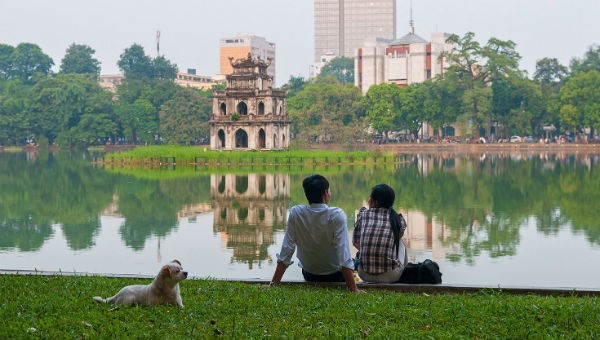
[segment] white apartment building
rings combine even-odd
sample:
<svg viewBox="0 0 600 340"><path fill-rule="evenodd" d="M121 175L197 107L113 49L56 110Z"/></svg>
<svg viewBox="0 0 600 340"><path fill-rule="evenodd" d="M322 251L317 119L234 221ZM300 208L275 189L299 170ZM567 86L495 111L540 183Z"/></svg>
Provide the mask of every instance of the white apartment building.
<svg viewBox="0 0 600 340"><path fill-rule="evenodd" d="M360 88L363 93L367 92L370 86L383 83L394 83L400 86L422 82L442 74L448 63L440 56L442 52L451 50L452 45L446 43L449 33L433 33L429 42L414 33L412 26L409 33L398 39L387 39L377 38L357 49L355 53L355 85Z"/></svg>

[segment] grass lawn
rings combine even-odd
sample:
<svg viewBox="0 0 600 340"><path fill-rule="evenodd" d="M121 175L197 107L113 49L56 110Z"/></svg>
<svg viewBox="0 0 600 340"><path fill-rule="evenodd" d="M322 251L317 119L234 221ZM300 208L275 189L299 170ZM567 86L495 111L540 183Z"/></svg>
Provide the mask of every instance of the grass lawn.
<svg viewBox="0 0 600 340"><path fill-rule="evenodd" d="M597 337L600 333L600 310L597 297L552 297L529 295L520 296L491 292L472 294L429 294L403 293L372 289L367 290L368 294L351 294L342 288L319 288L300 285L287 285L271 288L256 284L207 280L185 280L180 285L185 308L167 307L129 307L111 311L109 306L95 303L91 298L96 295L106 297L114 294L124 285L149 283L149 279L111 278L92 276L42 276L0 275L1 298L0 303L0 339L23 338L211 338L215 337L234 338L392 338L397 339L454 338L548 339L563 338L584 339Z"/></svg>

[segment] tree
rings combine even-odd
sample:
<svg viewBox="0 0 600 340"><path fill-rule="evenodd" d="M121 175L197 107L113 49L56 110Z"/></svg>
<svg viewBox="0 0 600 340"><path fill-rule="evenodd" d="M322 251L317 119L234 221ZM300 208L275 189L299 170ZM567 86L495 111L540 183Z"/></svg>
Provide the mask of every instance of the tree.
<svg viewBox="0 0 600 340"><path fill-rule="evenodd" d="M209 122L212 112L212 99L207 95L203 95L194 89L188 88L179 88L171 100L164 103L161 107L159 114L160 123L159 130L160 135L167 143L174 144L194 144L209 137Z"/></svg>
<svg viewBox="0 0 600 340"><path fill-rule="evenodd" d="M446 137L445 128L456 121L461 111L461 105L460 98L462 91L458 86L456 82L451 80L449 77L435 79L434 81L429 80L421 84L419 88L423 101L423 121L427 121L432 127L438 137Z"/></svg>
<svg viewBox="0 0 600 340"><path fill-rule="evenodd" d="M591 70L596 70L600 72L600 45L594 45L596 46L591 46L582 59L573 58L570 64L571 74L574 75L578 73L587 72Z"/></svg>
<svg viewBox="0 0 600 340"><path fill-rule="evenodd" d="M563 66L559 62L556 58L544 58L537 61L533 79L537 82L542 85L542 90L546 93L555 92L559 89L561 85L568 75L568 71L567 67Z"/></svg>
<svg viewBox="0 0 600 340"><path fill-rule="evenodd" d="M36 135L46 137L50 143L60 139L60 146L70 147L80 143L74 139L73 129L79 125L83 115L112 114L112 95L100 87L96 80L86 75L76 74L59 74L54 76L45 78L35 84L31 92L32 102L28 118L32 124L32 130ZM104 133L96 137L105 137Z"/></svg>
<svg viewBox="0 0 600 340"><path fill-rule="evenodd" d="M60 73L68 73L87 74L97 78L100 73L100 62L93 57L95 50L88 46L72 43L67 49L65 55L61 61L60 69Z"/></svg>
<svg viewBox="0 0 600 340"><path fill-rule="evenodd" d="M6 80L10 78L13 74L13 55L14 47L6 44L0 44L0 80Z"/></svg>
<svg viewBox="0 0 600 340"><path fill-rule="evenodd" d="M124 74L127 79L135 79L152 78L152 59L146 55L142 46L138 44L133 44L133 45L125 49L117 63L119 68Z"/></svg>
<svg viewBox="0 0 600 340"><path fill-rule="evenodd" d="M0 70L0 73L7 72L5 76L8 79L19 79L26 84L33 84L37 78L50 74L50 69L54 63L48 55L44 54L39 46L29 43L22 43L12 50L10 57L6 57L5 53L10 49L5 46L2 48L3 52L3 58L4 70Z"/></svg>
<svg viewBox="0 0 600 340"><path fill-rule="evenodd" d="M319 77L324 77L333 76L336 80L342 84L354 84L354 62L353 58L345 57L336 57L323 66L319 75Z"/></svg>
<svg viewBox="0 0 600 340"><path fill-rule="evenodd" d="M31 88L23 85L20 80L9 80L0 83L0 145L19 145L25 143L26 138L31 135L31 123L28 114L31 103Z"/></svg>
<svg viewBox="0 0 600 340"><path fill-rule="evenodd" d="M400 108L400 88L395 84L384 83L371 86L363 99L367 117L372 128L378 132L383 133L386 139L388 133L398 128L401 115Z"/></svg>
<svg viewBox="0 0 600 340"><path fill-rule="evenodd" d="M145 54L143 47L138 44L133 44L122 53L117 64L127 79L134 80L145 80L149 79L173 81L176 77L177 73L177 66L164 57L160 56L153 59Z"/></svg>
<svg viewBox="0 0 600 340"><path fill-rule="evenodd" d="M480 135L480 128L490 128L492 120L492 92L490 86L495 80L505 77L519 76L523 73L518 70L519 55L515 50L515 43L511 41L504 41L494 38L489 39L486 45L482 47L474 38L474 33L468 32L463 37L453 34L447 39L447 43L453 44L454 48L450 51L442 53L442 57L448 59L450 65L444 74L457 81L464 91L462 96L463 114L459 119L471 133L477 136Z"/></svg>
<svg viewBox="0 0 600 340"><path fill-rule="evenodd" d="M591 71L578 73L571 78L560 91L560 99L561 103L560 114L560 120L565 128L575 129L579 131L584 128L592 128L594 131L600 129L600 91L597 90L600 88L600 72L592 69Z"/></svg>
<svg viewBox="0 0 600 340"><path fill-rule="evenodd" d="M157 110L147 99L139 99L129 105L129 103L121 104L117 107L116 112L119 118L120 125L125 136L129 137L129 142L135 144L140 142L151 143L153 142L158 131L159 125Z"/></svg>
<svg viewBox="0 0 600 340"><path fill-rule="evenodd" d="M493 99L492 97L493 111L493 119L507 129L508 135L500 131L495 131L496 136L501 137L507 137L510 135L534 134L541 135L544 123L551 123L546 120L546 109L547 103L545 98L542 93L540 84L526 78L517 76L496 79L492 85Z"/></svg>
<svg viewBox="0 0 600 340"><path fill-rule="evenodd" d="M295 76L291 75L289 80L288 83L283 86L283 88L287 90L287 99L289 99L296 95L299 92L305 88L306 82L304 78L300 76Z"/></svg>
<svg viewBox="0 0 600 340"><path fill-rule="evenodd" d="M288 100L287 106L292 124L292 132L297 134L299 138L306 142L327 142L350 143L359 138L364 114L360 90L352 85L342 85L332 77L318 79L314 83L306 85L304 89Z"/></svg>
<svg viewBox="0 0 600 340"><path fill-rule="evenodd" d="M177 75L177 65L173 64L163 56L160 56L152 60L152 66L153 72L152 77L153 79L168 80L172 81L176 79Z"/></svg>

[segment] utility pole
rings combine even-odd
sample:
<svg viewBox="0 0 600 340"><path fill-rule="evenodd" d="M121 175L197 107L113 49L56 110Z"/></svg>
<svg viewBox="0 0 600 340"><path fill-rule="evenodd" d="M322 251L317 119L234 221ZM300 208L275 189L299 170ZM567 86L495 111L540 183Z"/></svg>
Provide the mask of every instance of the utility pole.
<svg viewBox="0 0 600 340"><path fill-rule="evenodd" d="M156 32L156 47L157 57L161 56L160 55L160 32L158 29Z"/></svg>

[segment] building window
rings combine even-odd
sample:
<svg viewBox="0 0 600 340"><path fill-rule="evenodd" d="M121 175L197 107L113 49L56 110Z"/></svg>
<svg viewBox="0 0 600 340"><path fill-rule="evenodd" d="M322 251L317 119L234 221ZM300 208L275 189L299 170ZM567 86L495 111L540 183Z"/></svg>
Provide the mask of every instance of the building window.
<svg viewBox="0 0 600 340"><path fill-rule="evenodd" d="M247 132L242 129L240 129L236 131L235 136L235 147L238 148L247 148L248 146L248 137Z"/></svg>
<svg viewBox="0 0 600 340"><path fill-rule="evenodd" d="M221 115L225 115L227 114L226 105L225 103L221 103L220 106L220 113Z"/></svg>
<svg viewBox="0 0 600 340"><path fill-rule="evenodd" d="M237 113L241 115L246 115L248 114L247 107L246 103L242 101L237 106Z"/></svg>
<svg viewBox="0 0 600 340"><path fill-rule="evenodd" d="M225 134L223 130L221 128L218 132L218 148L224 148L225 146Z"/></svg>
<svg viewBox="0 0 600 340"><path fill-rule="evenodd" d="M265 113L265 106L263 102L261 102L263 101L259 102L258 107L258 115L264 115Z"/></svg>
<svg viewBox="0 0 600 340"><path fill-rule="evenodd" d="M266 134L263 128L259 130L258 141L258 147L261 148L266 148Z"/></svg>

